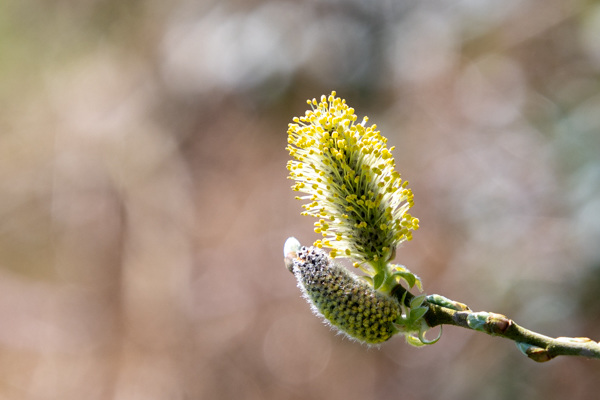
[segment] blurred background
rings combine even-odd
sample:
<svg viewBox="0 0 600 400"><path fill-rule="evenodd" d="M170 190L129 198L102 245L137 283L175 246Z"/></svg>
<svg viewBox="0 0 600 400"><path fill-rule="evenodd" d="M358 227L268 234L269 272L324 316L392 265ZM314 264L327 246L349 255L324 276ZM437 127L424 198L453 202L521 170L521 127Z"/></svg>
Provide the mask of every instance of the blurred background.
<svg viewBox="0 0 600 400"><path fill-rule="evenodd" d="M398 250L396 260L421 276L427 293L439 293L479 309L506 314L524 326L549 336L600 336L600 2L580 0L461 0L449 1L356 0L233 1L0 0L0 399L470 399L590 399L597 393L600 361L563 357L546 364L536 364L521 355L512 342L448 326L437 345L415 350L398 337L377 348L367 348L336 335L312 315L283 262L282 243L292 234L306 245L318 238L286 181L286 129L293 116L304 114L307 99L337 91L362 117L367 114L395 147L396 165L416 195L412 214L420 218L421 228Z"/></svg>

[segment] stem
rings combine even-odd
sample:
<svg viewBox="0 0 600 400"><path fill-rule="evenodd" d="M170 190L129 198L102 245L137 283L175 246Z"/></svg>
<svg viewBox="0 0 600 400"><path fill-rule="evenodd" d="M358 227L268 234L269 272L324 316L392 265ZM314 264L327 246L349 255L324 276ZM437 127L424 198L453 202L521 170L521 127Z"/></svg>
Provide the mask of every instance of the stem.
<svg viewBox="0 0 600 400"><path fill-rule="evenodd" d="M588 338L571 338L565 337L553 338L534 332L522 327L504 315L487 312L473 312L466 305L448 300L442 305L435 302L430 295L428 301L423 304L430 308L423 318L430 327L441 325L451 325L486 333L493 336L499 336L514 341L521 352L533 360L539 362L549 361L559 355L579 356L600 359L600 344ZM406 306L414 296L399 285L392 290L392 294L400 301L406 292L405 301Z"/></svg>

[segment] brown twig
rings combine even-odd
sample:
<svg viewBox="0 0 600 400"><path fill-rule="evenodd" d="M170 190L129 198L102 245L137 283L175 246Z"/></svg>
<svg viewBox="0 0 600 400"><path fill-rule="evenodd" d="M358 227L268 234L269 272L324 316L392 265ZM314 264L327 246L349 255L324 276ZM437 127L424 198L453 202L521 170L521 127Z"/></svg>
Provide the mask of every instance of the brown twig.
<svg viewBox="0 0 600 400"><path fill-rule="evenodd" d="M522 327L504 315L488 312L475 312L469 309L466 305L443 298L444 305L436 303L435 297L428 296L428 301L423 304L429 308L424 317L426 323L431 327L443 325L451 325L486 333L490 335L502 337L514 341L521 352L534 361L541 362L548 361L558 356L579 356L600 359L600 343L587 338L576 337L578 338L564 337L553 338L532 331ZM392 292L399 300L403 298L406 306L414 296L399 284Z"/></svg>

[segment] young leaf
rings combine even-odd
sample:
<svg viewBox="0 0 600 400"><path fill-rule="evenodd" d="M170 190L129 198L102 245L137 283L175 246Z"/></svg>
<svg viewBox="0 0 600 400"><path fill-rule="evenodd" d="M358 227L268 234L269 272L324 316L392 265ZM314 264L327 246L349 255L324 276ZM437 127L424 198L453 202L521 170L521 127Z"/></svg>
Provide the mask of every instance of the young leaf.
<svg viewBox="0 0 600 400"><path fill-rule="evenodd" d="M380 288L384 281L385 277L385 273L386 272L382 271L378 273L373 277L373 287L376 291L379 287Z"/></svg>
<svg viewBox="0 0 600 400"><path fill-rule="evenodd" d="M421 295L413 298L410 303L410 308L417 308L421 306L425 300L426 296L425 295Z"/></svg>
<svg viewBox="0 0 600 400"><path fill-rule="evenodd" d="M428 308L424 307L417 307L419 308L412 309L410 312L410 319L413 321L415 321L421 318L428 310Z"/></svg>

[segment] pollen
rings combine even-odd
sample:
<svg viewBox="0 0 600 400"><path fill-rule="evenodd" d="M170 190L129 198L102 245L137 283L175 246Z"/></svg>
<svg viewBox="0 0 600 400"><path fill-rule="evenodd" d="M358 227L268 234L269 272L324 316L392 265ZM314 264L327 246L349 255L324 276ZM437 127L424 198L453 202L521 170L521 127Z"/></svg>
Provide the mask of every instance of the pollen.
<svg viewBox="0 0 600 400"><path fill-rule="evenodd" d="M306 101L310 108L304 116L294 117L288 127L288 150L292 159L287 164L290 179L294 180L293 190L307 195L297 197L303 200L309 199L310 203L304 205L304 215L320 218L319 224L315 224L315 230L323 236L323 241L316 241L315 246L331 247L333 256L354 258L361 263L387 259L400 242L411 239L411 232L419 228L418 220L407 213L414 203L412 192L395 169L395 161L392 154L394 147L387 148L387 140L377 129L376 125L368 125L369 118L365 116L359 124L354 110L333 91L330 95Z"/></svg>

